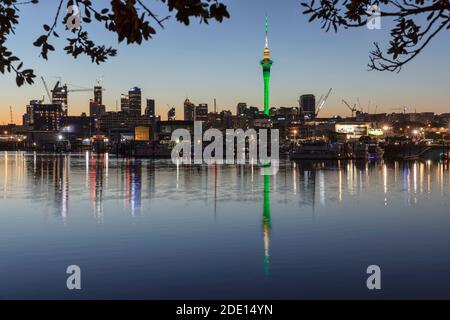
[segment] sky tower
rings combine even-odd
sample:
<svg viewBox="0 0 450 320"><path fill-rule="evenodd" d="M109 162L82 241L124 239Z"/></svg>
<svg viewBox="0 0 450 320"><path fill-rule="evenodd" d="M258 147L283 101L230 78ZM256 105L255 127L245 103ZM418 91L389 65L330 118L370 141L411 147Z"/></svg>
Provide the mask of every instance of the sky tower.
<svg viewBox="0 0 450 320"><path fill-rule="evenodd" d="M270 110L270 77L271 67L273 62L270 58L270 52L268 38L268 17L266 14L266 20L265 43L265 47L263 56L263 60L260 63L263 69L264 89L264 114L269 116Z"/></svg>

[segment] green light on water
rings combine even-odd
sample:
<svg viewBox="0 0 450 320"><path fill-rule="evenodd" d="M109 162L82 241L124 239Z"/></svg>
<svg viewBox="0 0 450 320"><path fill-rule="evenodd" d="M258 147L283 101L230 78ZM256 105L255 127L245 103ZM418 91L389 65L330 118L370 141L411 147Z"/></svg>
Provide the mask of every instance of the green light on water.
<svg viewBox="0 0 450 320"><path fill-rule="evenodd" d="M263 226L265 254L264 255L264 273L269 276L269 249L270 243L271 221L271 217L270 194L270 181L271 175L264 175L263 208ZM267 168L264 169L267 170Z"/></svg>

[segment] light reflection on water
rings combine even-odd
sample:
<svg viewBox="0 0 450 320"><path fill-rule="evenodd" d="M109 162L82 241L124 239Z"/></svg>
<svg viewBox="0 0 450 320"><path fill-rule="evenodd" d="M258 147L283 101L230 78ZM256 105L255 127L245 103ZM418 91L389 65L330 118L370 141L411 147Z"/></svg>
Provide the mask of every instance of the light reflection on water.
<svg viewBox="0 0 450 320"><path fill-rule="evenodd" d="M450 175L447 163L417 162L282 162L278 176L261 176L259 168L250 166L177 166L166 160L118 159L109 155L81 154L59 155L2 152L0 156L0 169L2 208L0 217L0 297L10 298L233 298L450 297L450 279L443 278L450 265L450 256L447 248L450 241L449 191ZM65 266L78 263L83 271L84 290L80 293L65 291ZM384 290L376 294L365 289L365 269L370 263L382 266Z"/></svg>

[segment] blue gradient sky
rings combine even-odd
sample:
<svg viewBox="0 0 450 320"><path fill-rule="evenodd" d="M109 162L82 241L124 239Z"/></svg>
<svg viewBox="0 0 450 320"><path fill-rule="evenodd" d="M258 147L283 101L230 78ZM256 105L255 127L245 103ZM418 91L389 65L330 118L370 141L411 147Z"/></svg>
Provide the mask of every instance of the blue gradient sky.
<svg viewBox="0 0 450 320"><path fill-rule="evenodd" d="M374 41L386 44L389 38L389 27L385 20L382 30L372 31L365 28L341 31L337 34L323 32L318 23L308 23L308 18L303 15L299 0L226 0L232 18L222 23L200 24L196 21L188 28L173 20L167 22L165 30L160 30L154 39L140 46L117 45L116 36L105 31L98 25L90 25L91 36L98 41L118 47L118 56L99 66L92 64L86 56L75 60L63 53L64 41L55 39L53 43L59 51L51 54L48 62L38 57L40 51L31 44L40 35L42 23L51 24L55 10L55 1L48 0L37 6L27 6L22 9L21 24L17 30L17 35L7 43L25 63L25 67L34 68L38 76L45 76L50 87L54 85L57 76L61 76L65 82L87 87L95 84L95 78L104 77L103 84L107 91L103 94L107 110L115 110L116 100L131 87L136 85L142 88L144 98L156 98L157 112L166 118L167 104L177 107L177 119L182 119L182 104L187 95L194 103L209 103L212 107L213 99L217 98L219 110L228 108L234 112L239 101L262 107L263 103L263 90L262 71L259 65L264 45L264 14L269 13L270 25L270 43L274 65L272 71L271 106L294 106L300 94L313 93L319 96L333 86L334 91L324 110L323 115L341 114L348 115L349 111L341 102L342 97L354 104L359 96L362 105L367 106L370 99L373 110L376 104L379 112L390 112L405 105L420 111L450 112L450 39L448 31L437 36L426 50L398 74L367 71L368 55ZM0 76L0 123L9 122L9 105L13 106L15 120L19 122L29 100L42 97L46 91L38 77L34 86L16 87L13 75ZM70 114L77 115L88 110L89 93L72 93L69 98ZM163 15L166 10L157 4L159 12ZM98 7L110 1L98 0ZM59 26L58 31L63 36L63 26Z"/></svg>

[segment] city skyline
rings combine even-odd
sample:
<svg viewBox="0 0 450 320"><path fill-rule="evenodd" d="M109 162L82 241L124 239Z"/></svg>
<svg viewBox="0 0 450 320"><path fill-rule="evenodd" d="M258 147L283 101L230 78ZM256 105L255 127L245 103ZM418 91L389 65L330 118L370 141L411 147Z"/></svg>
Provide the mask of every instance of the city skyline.
<svg viewBox="0 0 450 320"><path fill-rule="evenodd" d="M234 110L239 102L245 102L263 109L261 69L258 63L264 43L263 22L267 12L271 21L271 50L275 52L276 59L271 81L271 107L298 106L299 95L312 93L318 97L332 87L334 91L321 115L328 116L336 114L349 115L349 110L342 104L341 98L355 104L358 97L365 110L371 100L372 112L377 104L379 112L391 112L406 105L413 111L431 111L442 113L450 111L450 94L448 90L448 77L450 73L450 63L442 53L450 50L450 43L440 34L424 52L415 59L399 74L384 72L367 72L368 55L374 41L384 44L388 41L388 29L373 31L366 29L362 30L342 31L337 34L323 32L318 24L310 24L307 17L301 14L301 7L298 1L290 0L283 6L277 6L274 1L264 1L264 5L254 7L257 1L250 1L238 6L232 1L227 1L232 17L221 24L213 23L208 26L194 22L187 28L171 20L156 38L140 46L119 45L118 56L99 66L93 65L86 58L73 59L61 51L51 54L48 61L37 58L38 51L32 44L39 32L29 32L49 20L44 8L52 6L47 3L37 9L23 8L21 19L33 21L19 25L16 38L8 43L28 65L35 69L38 76L34 85L17 88L12 75L0 76L2 91L0 106L0 124L9 122L9 105L13 107L14 122L19 123L29 100L42 98L46 93L39 77L44 76L52 87L60 75L65 82L87 87L93 86L97 78L103 77L103 85L107 90L104 94L104 103L109 111L114 111L121 94L136 86L142 88L142 101L156 99L156 113L165 118L169 105L177 109L177 119L182 119L184 101L188 96L195 104L208 103L211 107L216 97L219 110ZM73 93L69 98L69 115L89 114L89 99L93 99L93 93ZM114 36L103 31L91 30L94 37L104 39L104 43L116 43ZM60 48L64 42L57 42Z"/></svg>

